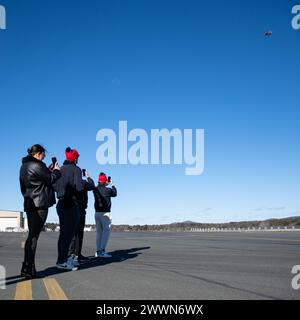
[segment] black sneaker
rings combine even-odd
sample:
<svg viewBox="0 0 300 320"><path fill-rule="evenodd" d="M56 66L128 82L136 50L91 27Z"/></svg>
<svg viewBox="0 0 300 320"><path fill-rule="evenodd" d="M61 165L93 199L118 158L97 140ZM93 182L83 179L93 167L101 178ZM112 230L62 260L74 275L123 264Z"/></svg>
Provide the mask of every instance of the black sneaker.
<svg viewBox="0 0 300 320"><path fill-rule="evenodd" d="M29 267L27 262L23 262L22 265L21 272L21 276L25 276L28 271Z"/></svg>
<svg viewBox="0 0 300 320"><path fill-rule="evenodd" d="M44 277L44 274L40 273L37 273L35 266L35 264L31 264L29 263L23 262L21 272L21 276L25 277L25 279L29 279L42 278Z"/></svg>

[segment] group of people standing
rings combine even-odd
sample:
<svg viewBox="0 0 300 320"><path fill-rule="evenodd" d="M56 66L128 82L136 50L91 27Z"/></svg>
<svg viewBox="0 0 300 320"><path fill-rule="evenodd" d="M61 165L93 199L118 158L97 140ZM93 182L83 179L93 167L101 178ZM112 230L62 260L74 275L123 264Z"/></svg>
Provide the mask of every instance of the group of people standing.
<svg viewBox="0 0 300 320"><path fill-rule="evenodd" d="M47 167L43 161L47 152L43 146L37 144L28 149L28 155L22 159L22 165L20 171L20 185L22 194L24 198L24 210L27 215L29 232L25 245L24 261L22 264L21 275L27 278L34 278L38 276L35 266L35 256L38 239L46 221L49 207L53 206L56 202L56 196L58 200L56 208L59 217L60 231L58 242L58 256L56 264L57 268L68 270L77 270L81 261L90 260L81 254L85 223L86 211L88 203L88 191L93 191L94 199L96 230L96 248L95 257L101 257L108 258L112 256L105 252L110 233L112 219L111 214L111 197L117 196L117 190L112 181L109 181L105 173L101 172L98 178L98 183L97 187L86 170L81 170L78 165L79 152L76 149L66 148L65 153L66 159L61 167L56 162Z"/></svg>

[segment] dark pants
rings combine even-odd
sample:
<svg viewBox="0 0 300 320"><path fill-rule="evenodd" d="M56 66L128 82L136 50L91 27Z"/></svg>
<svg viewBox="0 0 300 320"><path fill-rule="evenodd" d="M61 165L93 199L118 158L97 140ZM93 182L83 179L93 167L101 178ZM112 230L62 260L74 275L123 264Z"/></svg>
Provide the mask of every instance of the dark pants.
<svg viewBox="0 0 300 320"><path fill-rule="evenodd" d="M57 208L57 212L59 217L60 227L60 233L58 241L58 256L57 263L63 263L67 261L68 257L69 249L71 241L75 234L79 221L79 207L75 206L70 208L62 208L58 202Z"/></svg>
<svg viewBox="0 0 300 320"><path fill-rule="evenodd" d="M25 244L24 253L24 262L30 264L34 264L35 260L35 255L36 251L37 243L40 233L42 230L47 218L48 213L48 209L43 209L45 210L38 210L26 212L27 216L28 225L29 231L28 237Z"/></svg>
<svg viewBox="0 0 300 320"><path fill-rule="evenodd" d="M79 257L81 256L82 247L84 234L84 230L86 217L86 210L81 208L80 211L80 215L79 222L75 235L72 240L71 243L69 253L69 255L74 254Z"/></svg>

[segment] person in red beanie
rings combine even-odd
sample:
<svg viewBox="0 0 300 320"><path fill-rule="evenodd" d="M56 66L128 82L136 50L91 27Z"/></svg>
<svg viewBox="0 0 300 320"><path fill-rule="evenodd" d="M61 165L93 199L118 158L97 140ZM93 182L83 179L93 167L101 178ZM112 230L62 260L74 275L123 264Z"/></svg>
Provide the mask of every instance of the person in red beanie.
<svg viewBox="0 0 300 320"><path fill-rule="evenodd" d="M56 188L57 196L59 200L57 206L57 212L59 217L60 227L60 233L58 241L58 250L57 267L60 269L73 270L77 270L77 266L78 266L69 254L69 248L72 240L75 235L79 223L80 213L80 206L81 196L84 189L84 184L82 178L82 170L77 166L79 155L78 151L69 147L65 151L66 160L65 160L61 169L62 178L58 182L55 187Z"/></svg>
<svg viewBox="0 0 300 320"><path fill-rule="evenodd" d="M95 183L86 170L82 170L83 178L84 190L82 191L80 203L79 208L80 206L80 217L78 226L74 238L72 239L69 251L69 256L71 256L75 262L80 263L88 262L89 258L82 255L82 248L84 235L84 231L86 219L86 210L88 206L88 191L93 191L95 188Z"/></svg>
<svg viewBox="0 0 300 320"><path fill-rule="evenodd" d="M113 184L112 180L109 181L106 175L102 172L101 172L98 179L98 186L94 190L94 197L95 201L94 205L95 207L96 237L96 250L95 257L100 257L109 258L112 256L105 252L106 248L109 238L112 220L111 209L111 197L117 197L117 189Z"/></svg>

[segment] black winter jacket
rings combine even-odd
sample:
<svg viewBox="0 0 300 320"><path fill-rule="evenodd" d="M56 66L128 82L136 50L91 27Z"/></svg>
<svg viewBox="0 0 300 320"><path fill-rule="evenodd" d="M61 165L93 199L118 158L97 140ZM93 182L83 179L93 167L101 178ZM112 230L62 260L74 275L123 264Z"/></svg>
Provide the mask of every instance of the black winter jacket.
<svg viewBox="0 0 300 320"><path fill-rule="evenodd" d="M117 195L117 190L113 185L111 189L104 185L99 183L97 187L93 190L95 202L94 205L96 213L97 212L110 212L111 210L111 197L116 197Z"/></svg>
<svg viewBox="0 0 300 320"><path fill-rule="evenodd" d="M95 185L94 180L88 177L87 180L83 180L83 182L84 190L82 191L80 205L80 209L87 209L88 203L88 191L93 191L95 189Z"/></svg>
<svg viewBox="0 0 300 320"><path fill-rule="evenodd" d="M24 211L30 211L38 209L47 209L55 204L55 197L54 190L52 184L56 182L61 176L60 170L55 170L52 172L48 169L45 163L31 156L27 156L22 159L22 165L20 169L20 173L19 178L21 191L24 198Z"/></svg>
<svg viewBox="0 0 300 320"><path fill-rule="evenodd" d="M59 180L55 183L54 188L57 193L58 202L58 206L65 208L70 208L74 206L79 206L82 199L82 193L84 189L84 184L82 178L82 172L80 168L73 162L69 161L64 161L63 165L60 169L62 176Z"/></svg>

